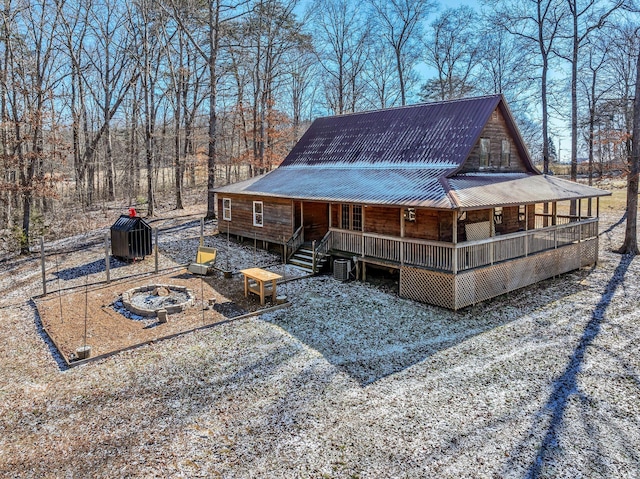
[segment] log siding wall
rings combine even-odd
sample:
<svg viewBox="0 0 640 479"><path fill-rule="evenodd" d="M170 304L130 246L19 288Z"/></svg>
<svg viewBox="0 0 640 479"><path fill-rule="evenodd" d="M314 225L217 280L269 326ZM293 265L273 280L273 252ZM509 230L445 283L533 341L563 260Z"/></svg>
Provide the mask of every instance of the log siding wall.
<svg viewBox="0 0 640 479"><path fill-rule="evenodd" d="M460 171L462 173L477 171L483 171L494 172L498 171L511 172L525 172L527 169L523 160L520 156L511 133L503 116L499 108L492 114L482 132L480 138L485 138L490 139L490 145L489 166L480 168L480 139L478 141L476 145ZM510 165L502 164L502 140L508 140L510 147Z"/></svg>
<svg viewBox="0 0 640 479"><path fill-rule="evenodd" d="M228 226L229 234L251 238L277 243L281 243L289 239L294 231L292 223L293 215L293 205L291 200L274 198L245 196L225 194L219 194L217 200L218 212L222 213L223 198L231 198L231 222L223 220L219 213L219 231L225 234ZM253 201L263 201L263 227L253 225Z"/></svg>

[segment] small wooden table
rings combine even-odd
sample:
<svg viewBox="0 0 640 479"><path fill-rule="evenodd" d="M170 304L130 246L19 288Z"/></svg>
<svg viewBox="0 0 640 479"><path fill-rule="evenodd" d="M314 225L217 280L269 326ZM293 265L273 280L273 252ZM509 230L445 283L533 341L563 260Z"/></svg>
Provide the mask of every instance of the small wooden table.
<svg viewBox="0 0 640 479"><path fill-rule="evenodd" d="M276 302L276 281L282 277L281 275L258 268L252 268L239 271L244 275L244 293L246 297L250 291L260 296L261 305L265 305L265 282L271 281L272 297L273 304ZM250 279L256 280L257 287L252 287L248 284Z"/></svg>

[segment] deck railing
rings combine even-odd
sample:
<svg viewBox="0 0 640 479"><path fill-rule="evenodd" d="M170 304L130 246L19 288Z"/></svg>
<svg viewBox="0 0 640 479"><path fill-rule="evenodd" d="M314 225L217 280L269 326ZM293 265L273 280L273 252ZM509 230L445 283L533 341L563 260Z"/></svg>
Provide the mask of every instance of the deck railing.
<svg viewBox="0 0 640 479"><path fill-rule="evenodd" d="M331 249L392 263L419 267L448 272L457 272L489 265L525 256L595 238L598 233L598 218L590 218L541 228L498 236L480 240L463 242L455 244L451 243L405 238L335 229L331 230Z"/></svg>
<svg viewBox="0 0 640 479"><path fill-rule="evenodd" d="M332 240L331 249L352 253L358 255L362 255L363 251L363 232L340 230L336 230L332 230Z"/></svg>
<svg viewBox="0 0 640 479"><path fill-rule="evenodd" d="M304 227L300 226L294 233L291 238L287 241L285 245L286 251L285 255L287 260L293 255L304 242Z"/></svg>
<svg viewBox="0 0 640 479"><path fill-rule="evenodd" d="M546 228L544 227L553 226L553 214L536 213L535 216L535 229ZM555 224L558 225L562 225L581 220L578 216L560 215L556 215Z"/></svg>

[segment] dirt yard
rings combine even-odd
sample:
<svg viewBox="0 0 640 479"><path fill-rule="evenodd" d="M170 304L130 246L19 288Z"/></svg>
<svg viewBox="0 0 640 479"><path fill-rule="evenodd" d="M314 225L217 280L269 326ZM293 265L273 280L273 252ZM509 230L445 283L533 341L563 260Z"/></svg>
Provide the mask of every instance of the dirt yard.
<svg viewBox="0 0 640 479"><path fill-rule="evenodd" d="M105 286L81 288L59 294L53 293L44 298L37 299L36 303L42 324L62 353L68 361L74 361L77 347L88 345L92 347L91 354L97 356L204 326L217 323L246 312L238 308L232 300L220 294L210 286L210 282L192 275L185 268L171 273L148 276L131 280L121 280ZM195 304L181 312L169 315L166 323L159 323L157 317L145 318L128 314L121 301L121 294L128 289L152 284L184 286L192 290L196 296ZM209 299L216 301L213 305L209 305ZM86 319L86 340L85 337L85 317Z"/></svg>
<svg viewBox="0 0 640 479"><path fill-rule="evenodd" d="M371 284L335 281L329 276L299 279L282 287L293 306L148 345L74 368L66 368L44 333L32 297L41 293L39 258L17 258L3 262L0 277L0 471L2 477L355 478L640 478L640 281L640 260L611 252L622 243L624 228L624 191L612 185L600 185L616 189L601 205L599 265L581 269L457 312L400 299L391 288L383 291ZM86 270L98 284L103 276L98 259L103 249L99 242L68 254L48 257L49 287L82 288ZM188 261L197 243L198 222L165 218L166 233L161 241L161 269ZM242 245L227 246L223 238L210 236L215 224L207 224L207 245L215 245L234 268L270 265L276 258ZM66 239L50 246L52 250L88 244L87 236ZM114 278L127 276L127 270L120 266L113 271Z"/></svg>

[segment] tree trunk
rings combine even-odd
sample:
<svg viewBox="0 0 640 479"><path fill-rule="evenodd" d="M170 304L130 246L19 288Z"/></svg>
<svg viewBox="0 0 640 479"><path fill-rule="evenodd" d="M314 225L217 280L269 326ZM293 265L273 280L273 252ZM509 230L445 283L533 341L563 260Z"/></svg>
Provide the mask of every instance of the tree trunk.
<svg viewBox="0 0 640 479"><path fill-rule="evenodd" d="M219 25L220 5L220 1L209 1L209 36L210 52L209 59L210 86L208 144L208 157L207 161L208 165L207 192L207 208L206 219L215 219L215 195L212 190L215 185L216 151L217 117L216 113L217 99L217 72L216 68L219 39Z"/></svg>
<svg viewBox="0 0 640 479"><path fill-rule="evenodd" d="M627 183L627 201L625 239L621 248L617 250L618 253L635 255L639 253L637 242L637 220L638 198L638 177L640 166L640 81L636 81L633 117L633 132L631 156L629 159L629 173ZM637 58L636 71L640 79L640 53Z"/></svg>

